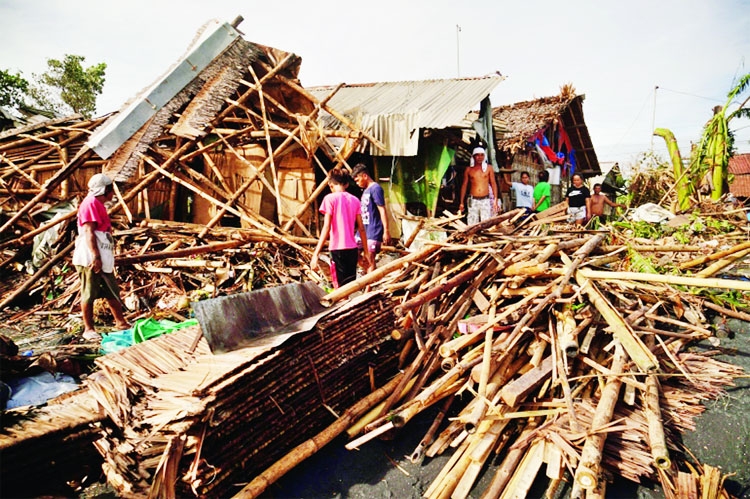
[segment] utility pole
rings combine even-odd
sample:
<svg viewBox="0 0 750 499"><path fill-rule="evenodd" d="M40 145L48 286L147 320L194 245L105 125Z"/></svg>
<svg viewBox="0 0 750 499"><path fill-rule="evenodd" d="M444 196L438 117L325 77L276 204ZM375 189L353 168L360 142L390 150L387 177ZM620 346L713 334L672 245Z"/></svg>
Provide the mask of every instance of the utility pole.
<svg viewBox="0 0 750 499"><path fill-rule="evenodd" d="M456 24L456 51L457 73L457 77L460 78L460 44L459 35L461 31L461 29L460 25Z"/></svg>
<svg viewBox="0 0 750 499"><path fill-rule="evenodd" d="M654 137L655 123L656 107L656 103L658 86L657 84L654 88L654 99L652 119L651 134L651 154L653 154L654 148Z"/></svg>

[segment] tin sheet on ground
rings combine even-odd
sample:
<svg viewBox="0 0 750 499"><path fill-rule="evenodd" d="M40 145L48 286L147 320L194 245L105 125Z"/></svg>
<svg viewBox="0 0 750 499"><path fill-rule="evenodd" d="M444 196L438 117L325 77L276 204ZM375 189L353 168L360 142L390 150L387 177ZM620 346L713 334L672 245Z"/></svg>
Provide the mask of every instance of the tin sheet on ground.
<svg viewBox="0 0 750 499"><path fill-rule="evenodd" d="M273 346L281 343L290 335L312 329L320 318L331 310L320 305L320 298L325 295L325 291L312 282L295 283L201 301L192 303L196 318L213 353L223 353L246 347Z"/></svg>

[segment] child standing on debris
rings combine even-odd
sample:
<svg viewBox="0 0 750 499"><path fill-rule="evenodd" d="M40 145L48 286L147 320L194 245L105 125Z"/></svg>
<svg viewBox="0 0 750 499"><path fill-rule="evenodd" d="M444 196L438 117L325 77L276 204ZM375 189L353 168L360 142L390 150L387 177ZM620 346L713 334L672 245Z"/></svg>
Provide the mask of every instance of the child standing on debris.
<svg viewBox="0 0 750 499"><path fill-rule="evenodd" d="M367 237L366 241L362 240L362 246L366 245L369 251L370 257L364 266L368 273L375 269L375 257L380 250L383 243L388 244L390 240L389 227L386 207L384 190L369 174L364 164L360 163L352 168L352 178L363 191L361 198L361 214Z"/></svg>
<svg viewBox="0 0 750 499"><path fill-rule="evenodd" d="M345 191L350 183L350 177L347 171L340 168L334 168L329 172L328 183L331 193L325 196L320 207L320 212L324 214L324 221L319 238L309 266L314 270L319 269L318 259L325 243L330 238L329 249L331 253L331 277L335 289L356 279L356 272L358 257L358 249L354 230L358 230L362 240L366 241L367 237L360 212L360 200L355 196ZM370 260L369 251L366 244L363 250L366 261Z"/></svg>
<svg viewBox="0 0 750 499"><path fill-rule="evenodd" d="M538 173L539 181L535 187L533 192L534 198L534 204L532 208L537 212L541 212L549 208L551 200L551 187L548 181L549 179L549 173L547 170L543 170Z"/></svg>

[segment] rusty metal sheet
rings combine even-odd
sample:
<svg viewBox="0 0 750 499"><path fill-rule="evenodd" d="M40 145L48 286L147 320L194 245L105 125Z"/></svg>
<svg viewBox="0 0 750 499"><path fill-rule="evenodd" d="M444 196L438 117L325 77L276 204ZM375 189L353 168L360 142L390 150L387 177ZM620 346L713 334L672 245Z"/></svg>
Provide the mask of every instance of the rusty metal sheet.
<svg viewBox="0 0 750 499"><path fill-rule="evenodd" d="M330 311L320 304L320 298L326 293L312 281L304 283L295 283L201 301L192 303L196 318L213 353L222 353L249 346L271 346L282 343L289 335L312 329L320 317Z"/></svg>

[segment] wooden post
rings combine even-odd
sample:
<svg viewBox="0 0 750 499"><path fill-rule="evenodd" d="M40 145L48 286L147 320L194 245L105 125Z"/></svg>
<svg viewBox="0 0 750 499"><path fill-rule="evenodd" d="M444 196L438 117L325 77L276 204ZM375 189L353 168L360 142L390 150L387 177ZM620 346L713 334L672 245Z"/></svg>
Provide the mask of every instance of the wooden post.
<svg viewBox="0 0 750 499"><path fill-rule="evenodd" d="M601 293L592 281L587 281L583 272L579 271L576 276L577 280L583 291L609 325L613 335L621 344L641 371L645 373L654 372L659 368L659 361L635 333L632 328L606 298Z"/></svg>

